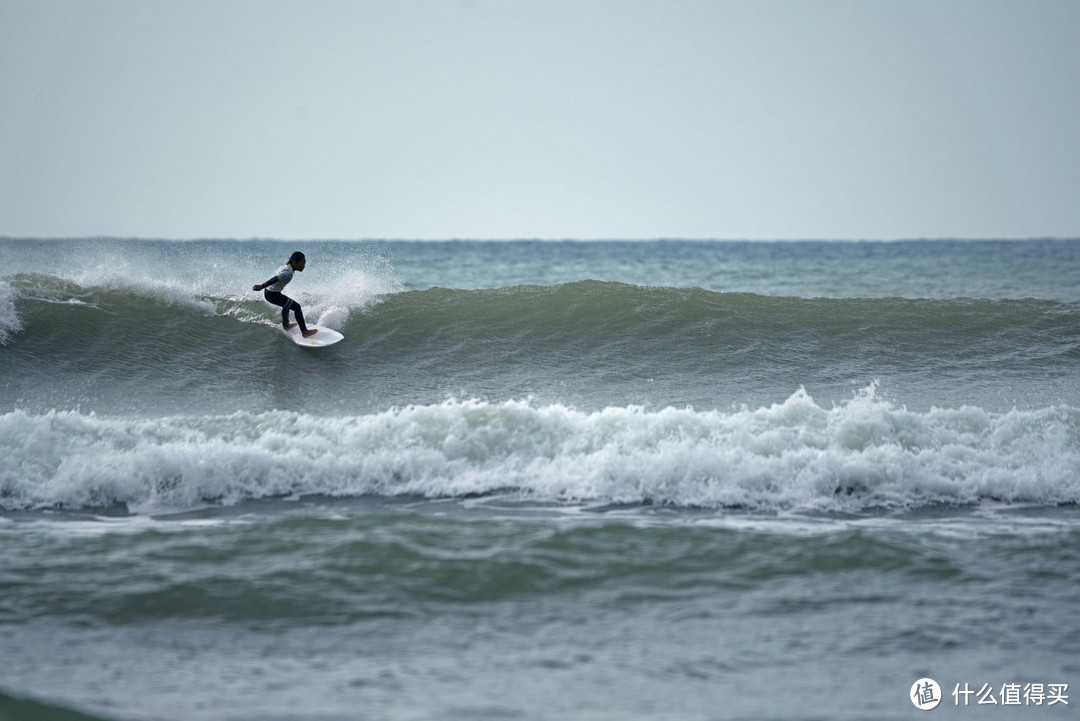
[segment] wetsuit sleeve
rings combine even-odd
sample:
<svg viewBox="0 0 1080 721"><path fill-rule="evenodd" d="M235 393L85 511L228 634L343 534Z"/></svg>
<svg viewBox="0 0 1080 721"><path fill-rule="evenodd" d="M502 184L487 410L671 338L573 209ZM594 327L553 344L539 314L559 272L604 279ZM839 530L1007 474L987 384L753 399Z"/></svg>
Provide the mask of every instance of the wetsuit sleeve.
<svg viewBox="0 0 1080 721"><path fill-rule="evenodd" d="M261 284L264 288L273 284L279 280L280 279L276 276L275 276L270 279L262 284Z"/></svg>

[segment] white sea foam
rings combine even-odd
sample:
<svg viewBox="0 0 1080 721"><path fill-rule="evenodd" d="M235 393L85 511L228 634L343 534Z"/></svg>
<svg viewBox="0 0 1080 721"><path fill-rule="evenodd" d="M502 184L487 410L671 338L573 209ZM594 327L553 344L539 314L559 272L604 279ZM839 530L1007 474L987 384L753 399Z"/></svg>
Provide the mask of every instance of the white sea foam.
<svg viewBox="0 0 1080 721"><path fill-rule="evenodd" d="M106 267L100 266L75 275L72 280L82 286L88 288L96 287L150 298L174 305L190 307L211 315L217 311L215 305L205 297L204 291L199 285L183 278L159 279L132 272L126 265L120 265Z"/></svg>
<svg viewBox="0 0 1080 721"><path fill-rule="evenodd" d="M390 277L377 276L362 270L347 269L327 282L321 282L315 294L304 294L304 309L305 315L319 324L339 330L343 328L349 317L351 311L362 310L374 305L382 296L402 290L400 282Z"/></svg>
<svg viewBox="0 0 1080 721"><path fill-rule="evenodd" d="M303 304L305 315L309 321L339 330L343 328L351 312L364 310L378 303L381 297L402 291L404 286L394 273L388 262L381 258L345 256L328 267L325 262L311 266L311 276L301 279L299 275L294 276L295 291L291 293Z"/></svg>
<svg viewBox="0 0 1080 721"><path fill-rule="evenodd" d="M17 294L14 288L0 279L0 345L4 345L9 341L11 334L16 333L24 328L17 313L15 305Z"/></svg>
<svg viewBox="0 0 1080 721"><path fill-rule="evenodd" d="M611 408L589 414L559 405L537 407L527 402L449 401L439 405L408 407L360 417L324 418L286 412L155 419L118 419L65 411L33 416L19 410L0 416L0 505L8 509L51 506L80 507L125 503L134 509L192 506L290 494L457 496L509 492L540 500L624 503L654 502L681 506L855 510L870 507L908 508L937 503L968 504L991 498L1012 503L1080 503L1080 411L1066 406L995 414L971 407L912 413L875 397L872 388L838 407L821 408L801 389L784 403L758 409L728 412L670 408L651 412L638 408Z"/></svg>

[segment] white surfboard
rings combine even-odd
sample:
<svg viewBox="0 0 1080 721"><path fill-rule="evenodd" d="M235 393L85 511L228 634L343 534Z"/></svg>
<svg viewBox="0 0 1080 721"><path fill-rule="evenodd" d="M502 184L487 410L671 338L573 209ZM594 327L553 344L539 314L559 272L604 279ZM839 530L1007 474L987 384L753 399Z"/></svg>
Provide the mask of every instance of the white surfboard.
<svg viewBox="0 0 1080 721"><path fill-rule="evenodd" d="M296 344L303 347L323 347L331 345L343 340L344 336L336 330L317 325L309 325L308 330L317 329L318 332L306 338L303 337L298 326L294 325L287 330L278 325L277 327L291 340Z"/></svg>

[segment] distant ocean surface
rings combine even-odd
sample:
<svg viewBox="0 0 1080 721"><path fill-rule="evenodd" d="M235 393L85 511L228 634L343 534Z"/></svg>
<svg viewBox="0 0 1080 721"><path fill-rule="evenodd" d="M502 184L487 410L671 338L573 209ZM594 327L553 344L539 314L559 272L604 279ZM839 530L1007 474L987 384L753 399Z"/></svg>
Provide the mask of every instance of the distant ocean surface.
<svg viewBox="0 0 1080 721"><path fill-rule="evenodd" d="M922 719L911 686L926 677L940 684L938 717L1072 719L1080 694L1080 240L855 242L529 241L490 242L31 240L0 240L0 718L133 720L570 719ZM297 249L309 259L287 288L309 320L343 332L345 341L323 350L296 347L274 328L279 312L254 292Z"/></svg>

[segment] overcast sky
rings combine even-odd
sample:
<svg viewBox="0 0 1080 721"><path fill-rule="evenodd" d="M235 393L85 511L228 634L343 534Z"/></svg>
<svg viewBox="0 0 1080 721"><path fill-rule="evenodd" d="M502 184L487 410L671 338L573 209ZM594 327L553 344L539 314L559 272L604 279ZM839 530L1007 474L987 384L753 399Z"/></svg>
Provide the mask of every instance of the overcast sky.
<svg viewBox="0 0 1080 721"><path fill-rule="evenodd" d="M102 235L168 238L703 238L748 239L1080 236L1080 2L1073 0L724 1L658 0L406 0L330 2L315 0L0 0L0 235L45 237Z"/></svg>

